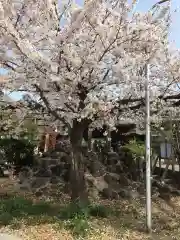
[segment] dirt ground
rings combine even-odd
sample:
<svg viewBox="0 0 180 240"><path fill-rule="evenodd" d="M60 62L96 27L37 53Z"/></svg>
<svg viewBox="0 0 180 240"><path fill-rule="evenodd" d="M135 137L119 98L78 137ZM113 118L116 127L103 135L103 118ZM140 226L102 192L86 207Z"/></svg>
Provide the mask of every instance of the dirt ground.
<svg viewBox="0 0 180 240"><path fill-rule="evenodd" d="M91 227L85 238L74 238L70 231L65 230L64 226L58 223L38 222L33 221L33 224L28 224L22 220L18 224L10 225L1 225L0 233L9 233L20 237L25 240L68 240L79 239L96 240L94 239L103 240L130 240L153 239L157 240L161 239L163 240L180 239L180 197L174 197L168 203L161 199L153 199L152 207L153 225L153 231L151 236L145 233L145 199L139 199L130 203L130 202L124 200L112 201L101 201L97 203L112 208L119 214L112 215L107 218L102 219L92 218L88 220ZM26 192L20 191L15 187L13 182L8 179L0 179L0 196L2 200L8 193L12 196L21 196L32 199L36 202L40 200L40 198ZM58 200L56 195L56 200L58 203L65 204L67 201L66 197L61 194ZM43 200L51 201L46 195Z"/></svg>

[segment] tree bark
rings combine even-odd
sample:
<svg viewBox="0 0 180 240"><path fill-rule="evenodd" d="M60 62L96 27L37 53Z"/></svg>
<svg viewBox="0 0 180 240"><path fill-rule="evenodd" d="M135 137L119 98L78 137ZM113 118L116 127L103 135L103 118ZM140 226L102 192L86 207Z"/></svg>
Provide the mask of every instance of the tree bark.
<svg viewBox="0 0 180 240"><path fill-rule="evenodd" d="M77 202L84 205L87 205L88 201L88 196L86 184L85 179L85 165L83 160L82 149L82 145L83 135L84 131L87 126L87 122L85 120L80 122L74 120L72 128L70 132L70 141L72 149L71 156L71 172L70 176L71 194L71 199L73 202Z"/></svg>

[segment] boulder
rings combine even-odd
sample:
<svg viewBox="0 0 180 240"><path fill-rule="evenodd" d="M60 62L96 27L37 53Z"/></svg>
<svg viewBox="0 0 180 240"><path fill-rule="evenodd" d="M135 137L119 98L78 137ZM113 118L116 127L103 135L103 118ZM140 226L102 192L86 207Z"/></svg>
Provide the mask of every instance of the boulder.
<svg viewBox="0 0 180 240"><path fill-rule="evenodd" d="M109 152L107 153L108 157L108 160L112 163L117 163L119 159L119 157L118 153L114 152Z"/></svg>
<svg viewBox="0 0 180 240"><path fill-rule="evenodd" d="M129 199L130 200L139 198L140 194L135 190L124 189L120 189L119 192L119 196L123 197L121 198Z"/></svg>
<svg viewBox="0 0 180 240"><path fill-rule="evenodd" d="M34 177L47 178L52 176L52 172L51 169L47 168L43 168L43 167L39 169L34 175Z"/></svg>
<svg viewBox="0 0 180 240"><path fill-rule="evenodd" d="M50 180L51 185L52 184L56 184L55 185L60 183L64 183L64 180L63 182L62 178L56 176L52 176Z"/></svg>
<svg viewBox="0 0 180 240"><path fill-rule="evenodd" d="M105 180L104 176L96 177L93 176L89 173L85 173L85 177L88 183L96 189L102 196L103 197L109 199L119 199L119 194L118 194L120 190L120 185L115 182L110 184Z"/></svg>
<svg viewBox="0 0 180 240"><path fill-rule="evenodd" d="M119 183L124 186L127 186L131 184L131 181L127 178L126 174L122 173L119 175Z"/></svg>
<svg viewBox="0 0 180 240"><path fill-rule="evenodd" d="M105 177L104 175L104 180L108 183L110 184L114 182L119 182L120 176L118 174L114 173L106 173Z"/></svg>
<svg viewBox="0 0 180 240"><path fill-rule="evenodd" d="M24 169L23 167L19 173L19 182L20 184L26 182L27 182L27 180L31 178L33 175L33 173L31 169L27 167L24 167Z"/></svg>
<svg viewBox="0 0 180 240"><path fill-rule="evenodd" d="M32 177L31 188L33 189L37 189L46 187L50 182L51 178L49 177L34 177L33 179Z"/></svg>
<svg viewBox="0 0 180 240"><path fill-rule="evenodd" d="M85 173L85 179L90 183L100 192L104 191L103 190L103 189L108 188L108 183L105 181L103 176L97 177L95 177L88 173Z"/></svg>
<svg viewBox="0 0 180 240"><path fill-rule="evenodd" d="M117 192L111 188L104 188L101 194L102 196L103 197L107 199L111 199L114 200L112 199L118 200L119 199L119 195L118 192Z"/></svg>

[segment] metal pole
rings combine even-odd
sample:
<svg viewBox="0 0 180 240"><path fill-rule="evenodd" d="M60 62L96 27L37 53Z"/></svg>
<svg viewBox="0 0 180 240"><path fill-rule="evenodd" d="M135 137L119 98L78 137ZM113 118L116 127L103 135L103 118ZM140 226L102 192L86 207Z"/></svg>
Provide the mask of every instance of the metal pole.
<svg viewBox="0 0 180 240"><path fill-rule="evenodd" d="M152 228L152 218L151 201L151 158L150 153L151 155L150 144L150 108L149 89L149 66L150 65L146 64L145 71L145 92L146 110L146 221L147 231L150 232L151 232Z"/></svg>

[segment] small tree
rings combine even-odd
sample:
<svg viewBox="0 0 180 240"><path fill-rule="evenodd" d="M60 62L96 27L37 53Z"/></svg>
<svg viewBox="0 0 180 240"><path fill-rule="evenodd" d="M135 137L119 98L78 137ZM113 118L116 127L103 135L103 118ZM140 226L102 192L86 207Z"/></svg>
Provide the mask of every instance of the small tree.
<svg viewBox="0 0 180 240"><path fill-rule="evenodd" d="M180 56L171 56L167 46L167 27L168 9L167 5L162 11L164 21L159 20L159 16L154 17L151 12L143 14L137 13L131 14L134 5L125 0L114 0L110 1L100 0L92 0L87 2L83 8L73 6L70 1L59 8L58 1L50 0L29 1L11 2L4 0L0 4L0 19L1 51L4 55L0 57L1 64L11 70L8 75L12 80L11 88L16 89L20 88L33 93L40 98L39 102L55 120L62 121L68 128L72 150L71 167L72 199L87 202L87 194L84 176L84 164L81 152L81 147L84 130L90 127L100 127L106 123L111 129L120 119L124 119L129 116L139 122L143 116L143 112L136 111L143 105L144 89L143 66L151 60L151 89L152 101L156 96L162 98L171 92L173 83L179 79L176 71L180 64L174 61ZM61 27L62 18L64 23Z"/></svg>

